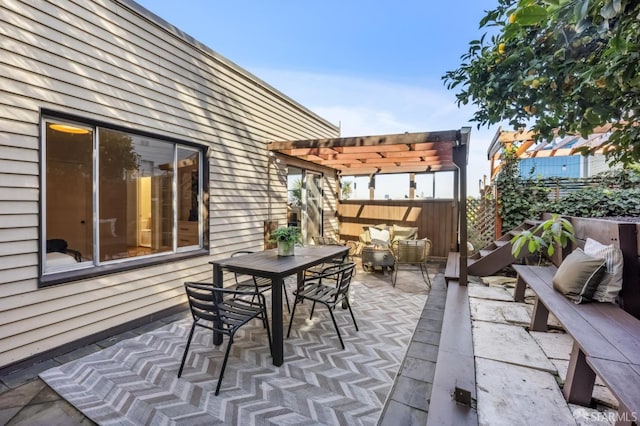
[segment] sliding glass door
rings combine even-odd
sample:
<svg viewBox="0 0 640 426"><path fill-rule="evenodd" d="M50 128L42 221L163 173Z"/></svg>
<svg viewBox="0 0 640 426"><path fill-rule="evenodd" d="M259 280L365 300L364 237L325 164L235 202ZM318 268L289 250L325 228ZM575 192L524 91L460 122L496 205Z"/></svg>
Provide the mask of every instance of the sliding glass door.
<svg viewBox="0 0 640 426"><path fill-rule="evenodd" d="M301 228L303 244L313 244L313 238L322 235L323 217L322 174L294 167L289 167L288 172L288 217L287 221L289 226L297 226Z"/></svg>

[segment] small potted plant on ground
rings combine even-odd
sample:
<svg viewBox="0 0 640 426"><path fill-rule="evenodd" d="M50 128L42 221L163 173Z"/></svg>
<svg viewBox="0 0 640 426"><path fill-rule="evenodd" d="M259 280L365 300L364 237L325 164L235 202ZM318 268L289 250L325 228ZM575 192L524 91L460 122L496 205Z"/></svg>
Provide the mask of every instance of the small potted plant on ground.
<svg viewBox="0 0 640 426"><path fill-rule="evenodd" d="M301 243L301 233L299 227L288 226L290 227L280 227L271 233L271 241L277 243L279 256L290 256L294 255L294 248L297 243Z"/></svg>

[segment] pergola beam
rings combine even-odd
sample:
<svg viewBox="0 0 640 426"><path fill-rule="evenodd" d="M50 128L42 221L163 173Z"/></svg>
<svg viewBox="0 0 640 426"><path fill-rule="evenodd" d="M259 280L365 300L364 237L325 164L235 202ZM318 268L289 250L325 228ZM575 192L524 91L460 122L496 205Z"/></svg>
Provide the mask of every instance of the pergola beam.
<svg viewBox="0 0 640 426"><path fill-rule="evenodd" d="M455 171L458 167L454 164L452 151L454 147L460 145L460 130L412 133L371 136L272 142L268 144L268 149L277 152L338 170L356 176L383 173L419 173L441 171Z"/></svg>
<svg viewBox="0 0 640 426"><path fill-rule="evenodd" d="M373 136L315 139L276 142L272 142L268 145L270 150L277 150L303 148L319 148L326 147L330 148L339 147L366 147L405 144L416 144L430 142L437 142L456 141L457 135L457 131L451 130L449 131L443 131L412 133L396 134Z"/></svg>

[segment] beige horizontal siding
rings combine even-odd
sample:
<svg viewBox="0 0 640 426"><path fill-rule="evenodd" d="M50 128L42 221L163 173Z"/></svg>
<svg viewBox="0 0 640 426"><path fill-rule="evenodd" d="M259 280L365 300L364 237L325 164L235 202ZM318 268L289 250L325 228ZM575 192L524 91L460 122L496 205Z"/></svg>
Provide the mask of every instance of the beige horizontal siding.
<svg viewBox="0 0 640 426"><path fill-rule="evenodd" d="M19 254L29 253L33 253L36 248L37 250L37 241L30 241L18 241L4 242L0 242L0 256L7 256Z"/></svg>
<svg viewBox="0 0 640 426"><path fill-rule="evenodd" d="M32 240L36 240L38 237L37 229L32 227L27 229L9 228L0 228L0 242L12 242L24 240L25 241Z"/></svg>
<svg viewBox="0 0 640 426"><path fill-rule="evenodd" d="M100 27L87 34L85 25L73 19L66 25L59 23L65 19L64 14L49 30L56 30L56 43L46 48L54 54L48 61L43 61L42 66L46 66L53 61L72 61L81 53L84 59L78 67L87 67L64 77L65 70L56 71L55 77L62 82L71 81L79 75L88 80L97 75L106 80L107 86L112 90L124 90L136 95L142 90L140 99L160 97L153 105L154 110L170 104L171 98L163 99L164 93L168 91L191 90L184 96L180 96L181 106L189 105L190 100L197 109L190 111L193 116L203 115L203 103L211 100L206 97L201 99L196 96L202 92L199 86L202 80L215 84L212 89L205 92L209 97L213 93L219 96L213 100L217 103L227 103L214 118L227 116L233 118L244 115L244 110L232 111L230 99L240 95L245 104L265 99L262 91L247 88L246 84L237 85L237 72L229 72L228 67L221 67L219 62L200 59L196 61L181 48L172 43L167 43L162 40L156 46L139 41L135 28L127 28L126 34L123 30L120 34L127 43L123 45L113 42L113 34L101 31ZM140 55L129 61L128 68L118 67L105 62L98 55L90 55L93 51L116 55L124 58L131 57L131 50L137 51ZM269 102L269 107L280 107L274 112L281 112L281 118L290 120L289 126L295 126L299 119L288 109L277 103ZM32 8L21 8L20 11L35 22L46 22L47 15ZM269 110L263 107L252 112L252 121L260 118L259 114ZM99 80L90 88L98 92L106 84ZM110 30L114 32L123 21L119 19ZM33 54L28 46L22 50L25 55ZM115 92L116 103L125 94ZM12 35L12 28L8 27L5 31L8 38ZM86 42L93 47L92 51L86 51ZM225 78L212 79L212 76L218 77L220 72ZM103 91L103 96L110 96L111 92ZM159 55L150 59L146 59L147 55ZM138 80L127 79L131 75L135 76ZM47 41L44 36L41 44L46 45ZM274 110L269 112L272 120ZM143 91L152 90L152 94ZM112 83L108 78L115 78ZM93 59L93 63L87 60Z"/></svg>
<svg viewBox="0 0 640 426"><path fill-rule="evenodd" d="M93 279L77 283L75 292L70 294L61 286L49 287L7 297L3 301L4 312L0 317L0 336L5 336L4 341L15 350L32 345L41 345L54 335L97 325L102 321L116 325L111 320L127 313L135 315L135 311L142 310L161 304L168 299L173 302L166 307L185 302L182 280L211 280L211 268L197 260L173 262L171 272L162 267L148 268L110 276L102 280L98 288ZM0 361L14 361L3 357L11 357L12 351L0 354Z"/></svg>
<svg viewBox="0 0 640 426"><path fill-rule="evenodd" d="M40 218L40 110L48 109L199 144L209 148L209 188L210 192L209 233L211 256L226 256L239 249L261 250L263 246L263 222L270 217L286 222L286 179L270 170L265 142L276 140L337 137L337 128L236 65L178 31L163 24L149 12L137 13L127 1L112 0L37 2L14 0L0 4L0 107L2 111L0 118L0 367L97 332L185 302L183 284L185 280L211 280L211 269L207 258L191 259L38 289ZM272 194L270 209L268 201L269 175Z"/></svg>
<svg viewBox="0 0 640 426"><path fill-rule="evenodd" d="M25 157L24 159L28 161L39 161L38 151L39 147L39 142L37 138L8 132L0 132L0 148L4 154L2 158L11 159L16 159L11 153L15 153L20 156L24 153ZM12 150L18 147L17 151ZM36 155L33 157L29 157L32 155Z"/></svg>
<svg viewBox="0 0 640 426"><path fill-rule="evenodd" d="M25 201L38 200L39 190L26 185L27 181L22 181L25 185L21 186L9 187L0 187L0 199L6 200L21 201ZM0 174L0 184L8 184L8 182L5 182L5 178L8 176Z"/></svg>

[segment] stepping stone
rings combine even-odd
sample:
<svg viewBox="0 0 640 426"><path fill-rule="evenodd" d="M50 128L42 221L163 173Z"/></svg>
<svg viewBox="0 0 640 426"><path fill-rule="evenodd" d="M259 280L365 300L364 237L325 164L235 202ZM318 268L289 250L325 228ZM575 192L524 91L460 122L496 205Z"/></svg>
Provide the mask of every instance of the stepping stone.
<svg viewBox="0 0 640 426"><path fill-rule="evenodd" d="M516 324L524 326L530 324L532 306L520 303L499 301L470 298L470 310L472 319L475 320L492 322L510 324Z"/></svg>
<svg viewBox="0 0 640 426"><path fill-rule="evenodd" d="M553 376L549 373L533 369L476 357L477 395L478 424L491 426L532 424L541 425L568 425L575 424L574 418Z"/></svg>
<svg viewBox="0 0 640 426"><path fill-rule="evenodd" d="M475 356L545 371L556 375L557 371L533 338L520 326L493 323L481 321L473 321L473 340Z"/></svg>
<svg viewBox="0 0 640 426"><path fill-rule="evenodd" d="M534 291L528 287L525 290L525 302L529 304L534 304L536 295ZM507 291L513 296L515 292L515 288L513 287L507 287L506 290Z"/></svg>
<svg viewBox="0 0 640 426"><path fill-rule="evenodd" d="M503 288L497 287L489 287L485 286L473 285L474 286L469 286L468 291L469 296L474 298L500 301L504 301L513 302L513 298L511 294Z"/></svg>
<svg viewBox="0 0 640 426"><path fill-rule="evenodd" d="M569 360L553 359L549 359L554 365L556 367L559 380L559 383L562 384L565 382L569 364ZM605 386L604 382L596 375L595 384L601 386Z"/></svg>
<svg viewBox="0 0 640 426"><path fill-rule="evenodd" d="M569 360L573 345L573 340L570 335L560 332L542 332L530 331L529 333L536 341L540 346L546 355L550 358L564 360Z"/></svg>

